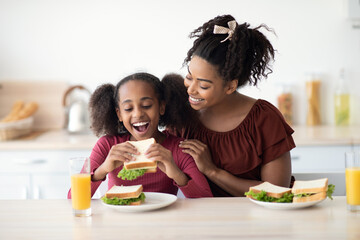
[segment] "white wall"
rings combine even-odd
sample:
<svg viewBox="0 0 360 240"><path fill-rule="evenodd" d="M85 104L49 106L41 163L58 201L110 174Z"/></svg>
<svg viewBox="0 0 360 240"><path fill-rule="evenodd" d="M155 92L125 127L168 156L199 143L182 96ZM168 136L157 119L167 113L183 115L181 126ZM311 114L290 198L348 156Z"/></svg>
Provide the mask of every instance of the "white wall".
<svg viewBox="0 0 360 240"><path fill-rule="evenodd" d="M131 1L109 0L0 0L0 80L60 80L83 84L92 90L98 85L105 82L115 82L134 71L145 70L160 77L169 72L185 73L182 63L191 44L188 34L209 19L222 14L231 14L240 22L246 21L254 27L264 22L275 31L277 36L270 33L265 33L278 51L273 73L257 88L239 90L254 97L266 99L275 104L279 86L284 83L292 85L295 98L295 124L306 124L306 106L305 83L307 73L316 72L320 73L323 81L322 96L323 118L326 124L333 124L333 97L334 86L340 67L345 68L355 101L360 98L356 89L360 89L360 29L353 28L351 22L347 17L345 5L347 0L186 0L179 1L163 0L143 0ZM353 105L352 123L360 124L360 113L359 105Z"/></svg>

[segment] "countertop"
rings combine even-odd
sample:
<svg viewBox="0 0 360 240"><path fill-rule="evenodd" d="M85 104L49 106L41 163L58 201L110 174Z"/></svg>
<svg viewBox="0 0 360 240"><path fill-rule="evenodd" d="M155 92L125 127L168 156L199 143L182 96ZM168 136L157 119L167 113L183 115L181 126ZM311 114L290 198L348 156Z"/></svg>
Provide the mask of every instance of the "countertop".
<svg viewBox="0 0 360 240"><path fill-rule="evenodd" d="M70 134L63 130L47 130L49 131L35 132L31 135L18 140L4 141L0 141L0 150L79 150L91 150L95 144L98 138L91 133L85 134ZM297 146L347 145L355 145L360 144L360 126L339 127L329 126L316 126L312 127L306 126L293 126L294 132L293 136Z"/></svg>
<svg viewBox="0 0 360 240"><path fill-rule="evenodd" d="M360 239L360 212L351 212L346 209L346 197L334 197L334 200L327 199L312 207L294 210L280 210L268 209L251 202L248 198L227 198L178 199L175 203L165 208L147 212L129 213L121 212L104 206L100 200L92 200L92 217L74 217L72 213L71 200L0 200L0 239L141 239L302 239Z"/></svg>

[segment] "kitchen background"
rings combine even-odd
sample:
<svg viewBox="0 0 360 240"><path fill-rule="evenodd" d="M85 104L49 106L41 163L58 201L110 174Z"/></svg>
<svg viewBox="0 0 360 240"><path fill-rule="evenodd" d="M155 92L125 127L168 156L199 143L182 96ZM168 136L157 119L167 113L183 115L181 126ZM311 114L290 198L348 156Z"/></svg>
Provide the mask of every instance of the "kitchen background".
<svg viewBox="0 0 360 240"><path fill-rule="evenodd" d="M101 83L114 82L135 71L147 71L160 77L169 72L185 73L187 68L182 68L182 62L192 42L188 37L189 33L209 19L221 14L232 14L240 24L245 21L254 27L264 23L275 31L276 35L270 32L264 32L278 51L273 68L274 72L256 88L245 88L239 90L256 98L263 98L276 105L278 95L284 85L290 86L294 99L294 124L305 125L307 106L305 83L315 73L321 80L321 115L323 124L334 124L334 94L341 67L345 70L345 77L351 96L351 124L360 124L359 94L360 84L360 3L355 0L235 0L184 0L180 1L152 0L125 1L107 0L103 1L87 0L0 0L0 81L18 80L29 82L36 80L51 82L65 81L71 85L78 84L84 85L92 91Z"/></svg>
<svg viewBox="0 0 360 240"><path fill-rule="evenodd" d="M276 105L278 96L284 96L282 90L287 88L293 96L293 134L297 147L291 151L293 175L298 179L314 179L328 176L329 182L336 185L335 195L345 195L344 152L360 150L360 110L359 106L360 72L360 5L358 0L197 0L170 1L160 0L147 1L87 0L0 0L0 119L8 113L16 100L36 101L40 104L32 125L31 117L19 122L0 123L0 199L49 199L66 198L70 186L67 159L78 156L88 156L98 139L90 133L78 132L79 128L86 129L82 110L89 94L77 87L74 92L66 94L67 89L80 85L92 91L100 84L110 82L115 83L127 75L136 71L147 71L161 77L168 72L176 72L186 75L186 69L181 65L192 42L188 37L191 31L217 15L232 14L240 24L245 21L255 27L264 23L277 33L263 31L277 50L273 73L256 88L247 88L238 90L253 97L266 99ZM334 126L334 96L340 76L340 69L344 70L346 83L351 97L350 126ZM307 126L308 101L306 81L321 79L320 93L310 98L313 103L320 94L320 113L321 121L319 126ZM99 198L108 189L104 182L94 197ZM70 119L66 125L66 116Z"/></svg>

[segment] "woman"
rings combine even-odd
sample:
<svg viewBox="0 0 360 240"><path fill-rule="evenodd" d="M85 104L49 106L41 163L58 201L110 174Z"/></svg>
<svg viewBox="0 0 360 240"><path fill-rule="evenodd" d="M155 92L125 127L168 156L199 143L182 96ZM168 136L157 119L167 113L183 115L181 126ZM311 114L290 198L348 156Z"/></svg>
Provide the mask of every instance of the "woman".
<svg viewBox="0 0 360 240"><path fill-rule="evenodd" d="M190 37L195 39L193 46L188 52L185 62L188 66L188 73L184 81L191 108L197 112L197 117L189 120L190 124L183 129L171 130L173 134L186 138L180 145L184 152L190 154L194 159L200 171L207 177L214 196L244 196L244 192L248 191L249 187L267 181L280 186L290 187L291 177L291 165L290 150L296 146L291 136L293 131L276 107L264 100L257 100L241 94L236 90L248 84L256 86L262 77L266 77L271 70L268 63L274 58L274 50L270 42L259 30L263 25L253 29L246 23L239 25L231 15L223 15L210 20L192 32ZM175 76L172 83L164 83L176 85Z"/></svg>

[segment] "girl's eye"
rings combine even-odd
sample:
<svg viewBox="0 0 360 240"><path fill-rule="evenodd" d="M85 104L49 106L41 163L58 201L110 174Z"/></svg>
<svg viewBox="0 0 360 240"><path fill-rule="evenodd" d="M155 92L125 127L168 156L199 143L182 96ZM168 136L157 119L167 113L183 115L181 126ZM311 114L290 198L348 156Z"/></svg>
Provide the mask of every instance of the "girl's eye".
<svg viewBox="0 0 360 240"><path fill-rule="evenodd" d="M200 87L200 88L205 90L208 89L209 89L209 87L201 86Z"/></svg>
<svg viewBox="0 0 360 240"><path fill-rule="evenodd" d="M153 106L151 105L146 105L142 107L145 109L149 109Z"/></svg>
<svg viewBox="0 0 360 240"><path fill-rule="evenodd" d="M190 75L186 75L186 79L188 80L192 80L192 77Z"/></svg>
<svg viewBox="0 0 360 240"><path fill-rule="evenodd" d="M124 111L129 112L133 109L131 108L124 108Z"/></svg>

